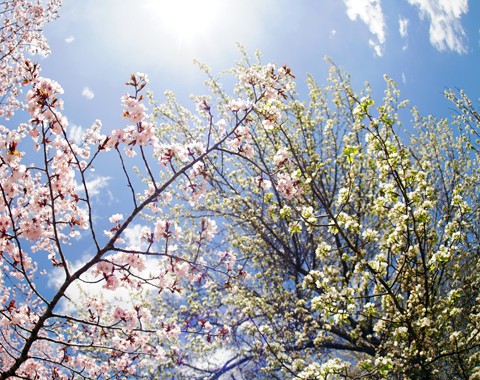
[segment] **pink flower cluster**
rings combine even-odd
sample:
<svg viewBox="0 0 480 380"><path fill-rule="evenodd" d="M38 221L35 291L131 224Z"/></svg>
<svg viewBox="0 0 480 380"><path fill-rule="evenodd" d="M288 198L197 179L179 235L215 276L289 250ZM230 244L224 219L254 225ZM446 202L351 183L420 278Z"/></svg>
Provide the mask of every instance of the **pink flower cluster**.
<svg viewBox="0 0 480 380"><path fill-rule="evenodd" d="M276 187L279 192L288 200L292 200L294 198L302 194L302 188L299 186L300 182L292 177L289 173L279 173L277 176L277 181Z"/></svg>
<svg viewBox="0 0 480 380"><path fill-rule="evenodd" d="M281 166L285 164L288 159L289 157L290 159L291 153L286 148L282 148L278 150L273 159L273 163L277 166Z"/></svg>
<svg viewBox="0 0 480 380"><path fill-rule="evenodd" d="M27 109L33 119L32 123L37 125L42 122L47 123L53 133L58 135L64 133L67 126L67 119L58 111L63 108L63 103L61 99L57 98L57 95L63 94L63 89L57 82L47 78L39 77L34 80L32 88L28 92L26 97L27 103Z"/></svg>
<svg viewBox="0 0 480 380"><path fill-rule="evenodd" d="M250 128L246 125L242 125L237 128L233 133L233 134L226 142L227 146L233 151L238 153L249 159L253 158L255 152L252 145L252 137L250 132Z"/></svg>
<svg viewBox="0 0 480 380"><path fill-rule="evenodd" d="M4 99L0 105L0 116L9 118L14 114L15 110L22 106L19 96L23 85L27 84L36 73L36 67L25 57L25 53L47 55L50 51L48 44L41 31L44 25L56 17L62 0L51 0L47 2L41 2L29 0L8 0L2 2L3 10L0 19L0 69L0 98Z"/></svg>
<svg viewBox="0 0 480 380"><path fill-rule="evenodd" d="M122 102L124 109L123 116L128 119L132 122L136 124L144 121L147 116L146 112L146 108L142 102L138 99L131 95L125 94L122 98Z"/></svg>

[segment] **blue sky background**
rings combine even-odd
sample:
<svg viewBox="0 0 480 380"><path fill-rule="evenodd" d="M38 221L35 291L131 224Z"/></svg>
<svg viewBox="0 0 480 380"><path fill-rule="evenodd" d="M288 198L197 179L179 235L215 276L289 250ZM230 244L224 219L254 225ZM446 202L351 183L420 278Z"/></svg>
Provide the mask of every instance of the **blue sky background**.
<svg viewBox="0 0 480 380"><path fill-rule="evenodd" d="M85 128L99 117L107 129L118 127L121 110L119 98L125 91L123 84L132 72L140 71L149 74L150 86L160 97L164 90L170 89L185 99L191 93L201 93L204 76L192 62L196 57L217 71L231 67L239 57L236 42L241 42L251 53L260 48L266 61L289 65L302 83L307 72L312 73L321 84L327 76L327 67L322 58L329 56L351 74L353 82L359 87L368 80L379 97L383 89L382 76L386 73L398 82L403 96L419 107L422 113L449 114L441 92L448 87L464 88L475 100L480 96L480 79L477 73L480 60L479 32L480 24L480 5L478 1L456 0L398 0L394 1L368 0L170 0L81 0L65 0L60 19L48 26L46 32L54 53L42 63L44 74L58 80L65 89L65 101L70 122Z"/></svg>

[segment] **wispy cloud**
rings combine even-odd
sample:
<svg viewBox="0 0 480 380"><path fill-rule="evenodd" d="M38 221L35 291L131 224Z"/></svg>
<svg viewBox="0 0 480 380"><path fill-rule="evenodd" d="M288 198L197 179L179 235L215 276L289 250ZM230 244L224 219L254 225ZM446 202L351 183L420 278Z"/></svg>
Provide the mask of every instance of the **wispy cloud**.
<svg viewBox="0 0 480 380"><path fill-rule="evenodd" d="M73 36L69 36L65 38L65 42L68 44L73 43L75 41L75 37Z"/></svg>
<svg viewBox="0 0 480 380"><path fill-rule="evenodd" d="M451 51L459 53L467 53L467 48L466 35L461 23L461 15L468 13L468 0L408 0L409 3L419 8L421 18L430 20L429 37L432 45L439 51Z"/></svg>
<svg viewBox="0 0 480 380"><path fill-rule="evenodd" d="M408 40L407 42L408 34L408 30L409 20L400 16L399 21L399 32L401 36L405 41L405 43L402 48L404 50L406 50L408 47Z"/></svg>
<svg viewBox="0 0 480 380"><path fill-rule="evenodd" d="M89 100L93 99L95 95L94 93L89 87L85 86L82 91L82 96Z"/></svg>
<svg viewBox="0 0 480 380"><path fill-rule="evenodd" d="M138 249L142 248L146 248L146 242L141 239L143 226L139 224L134 224L126 229L124 233L124 239L126 242L127 246L134 247L138 248Z"/></svg>
<svg viewBox="0 0 480 380"><path fill-rule="evenodd" d="M111 179L111 177L103 176L98 176L93 179L86 182L87 189L88 191L90 196L97 196L99 195L101 190L104 188L108 187L109 182ZM76 191L81 191L81 189L77 189Z"/></svg>
<svg viewBox="0 0 480 380"><path fill-rule="evenodd" d="M378 56L382 56L386 39L386 26L380 0L343 0L347 8L347 15L353 22L358 18L366 24L371 32L376 38L369 40L369 44Z"/></svg>
<svg viewBox="0 0 480 380"><path fill-rule="evenodd" d="M406 18L400 17L399 20L399 31L402 38L406 38L408 35L408 28L409 20Z"/></svg>
<svg viewBox="0 0 480 380"><path fill-rule="evenodd" d="M97 196L101 194L101 190L108 187L109 183L112 178L107 176L97 176L92 179L87 180L86 182L86 186L89 193L89 196ZM80 193L84 191L83 185L79 185L75 190L75 192Z"/></svg>
<svg viewBox="0 0 480 380"><path fill-rule="evenodd" d="M84 132L84 130L81 126L74 124L70 124L68 130L68 134L69 138L75 142L75 144L79 145L81 143Z"/></svg>

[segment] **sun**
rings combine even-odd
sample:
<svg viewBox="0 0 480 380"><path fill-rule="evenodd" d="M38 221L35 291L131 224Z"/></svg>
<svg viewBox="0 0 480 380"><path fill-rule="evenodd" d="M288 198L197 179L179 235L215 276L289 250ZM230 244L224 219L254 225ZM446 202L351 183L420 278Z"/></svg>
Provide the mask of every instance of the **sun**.
<svg viewBox="0 0 480 380"><path fill-rule="evenodd" d="M216 24L221 16L222 9L222 4L221 0L149 0L146 4L146 8L156 20L157 24L161 29L179 42L186 44L190 44L194 43L198 40L213 37L213 33Z"/></svg>

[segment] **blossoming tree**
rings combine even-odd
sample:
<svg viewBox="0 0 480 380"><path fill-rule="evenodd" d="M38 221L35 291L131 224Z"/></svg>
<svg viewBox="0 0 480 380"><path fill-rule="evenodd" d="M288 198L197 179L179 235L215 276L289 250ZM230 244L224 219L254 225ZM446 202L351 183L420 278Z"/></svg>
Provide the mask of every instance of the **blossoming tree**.
<svg viewBox="0 0 480 380"><path fill-rule="evenodd" d="M384 98L376 108L370 87L356 94L346 74L333 64L327 84L321 87L309 78L309 102L301 101L294 91L293 76L286 92L256 107L249 117L249 138L222 149L221 155L208 160L208 179L213 191L190 217L194 218L212 214L224 222L222 234L228 254L242 261L244 276L191 298L189 307L207 315L218 324L228 324L232 332L228 345L211 346L199 345L197 337L192 336L192 353L184 377L215 378L221 373L232 371L251 377L309 379L370 378L475 378L480 372L478 291L479 267L479 115L465 93L446 92L459 111L451 120L420 117L416 109L406 112L407 102L401 101L394 82L387 77ZM262 92L264 75L270 68L245 61L234 70L239 80L237 91L252 96ZM406 116L412 120L408 127L412 134L405 137L400 120ZM213 80L212 89L221 100L227 96ZM250 144L254 149L244 149L242 143Z"/></svg>
<svg viewBox="0 0 480 380"><path fill-rule="evenodd" d="M369 87L359 94L352 89L347 75L333 65L327 86L320 87L310 78L308 103L295 94L295 78L288 67L249 61L246 57L231 71L237 85L230 95L207 70L209 95L194 97L194 112L180 105L169 91L163 104L155 101L152 93L144 94L149 79L143 74L133 74L126 84L130 91L121 98L126 127L105 132L97 120L78 141L69 138L69 123L63 112L61 84L41 76L39 66L24 55L24 48L47 49L40 27L54 17L59 3L4 1L1 67L4 123L0 130L0 379L220 378L226 376L314 379L353 378L468 378L479 374L479 220L478 115L465 93L447 93L460 112L451 121L420 117L414 109L412 125L417 129L407 144L398 131L406 106L389 78L382 104L376 107ZM100 157L116 164L130 202L106 215L97 215L100 200L93 196L87 177ZM6 119L21 107L28 115L28 122L15 126Z"/></svg>
<svg viewBox="0 0 480 380"><path fill-rule="evenodd" d="M268 94L281 94L287 70L273 70L263 91L254 98L234 97L220 110L213 110L205 98L198 99L198 119L177 121L196 129L194 134L186 137L171 129L172 123L156 125L150 123L142 92L147 84L146 75L134 74L126 84L132 91L122 97L126 127L103 134L99 120L86 131L78 144L68 137L68 120L63 114L62 89L59 83L41 76L38 65L25 58L23 51L26 47L47 48L39 29L53 14L57 3L49 3L46 9L41 3L13 1L3 3L3 76L9 79L2 91L10 96L3 105L6 117L21 106L29 115L29 123L0 127L0 213L1 249L0 378L115 378L145 375L146 364L163 363L176 354L177 339L185 328L172 316L161 314L133 299L129 303L111 302L88 293L80 300L70 298L69 293L81 284L116 293L128 291L182 294L187 285L203 286L212 272L226 280L237 276L236 264L222 253L205 255L207 243L215 237L216 221L205 217L196 224L182 224L170 218L169 208L182 207L178 194L188 195L191 206L197 204L207 194L205 162L208 156L247 138L249 116ZM86 176L101 156L112 160L116 154L119 172L124 174L126 189L131 192L131 205L126 216L113 212L103 220L95 212L95 202ZM214 327L203 320L201 332L220 339L228 334L228 327ZM146 221L134 242L126 236L140 216ZM87 255L81 257L75 244L78 238L88 242ZM57 273L53 291L44 287L52 273ZM23 85L27 90L24 103L15 100ZM158 138L161 130L167 137L165 142ZM144 180L136 180L139 173ZM110 225L104 233L105 223Z"/></svg>

